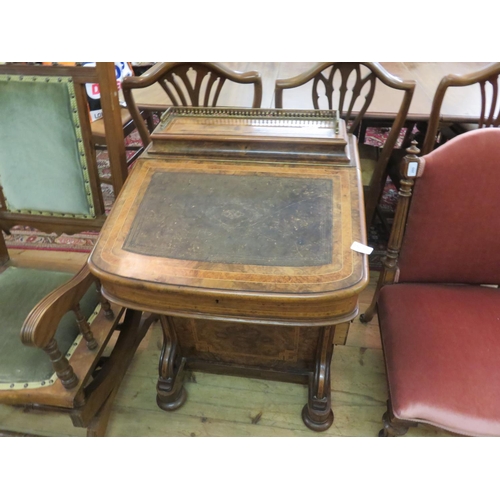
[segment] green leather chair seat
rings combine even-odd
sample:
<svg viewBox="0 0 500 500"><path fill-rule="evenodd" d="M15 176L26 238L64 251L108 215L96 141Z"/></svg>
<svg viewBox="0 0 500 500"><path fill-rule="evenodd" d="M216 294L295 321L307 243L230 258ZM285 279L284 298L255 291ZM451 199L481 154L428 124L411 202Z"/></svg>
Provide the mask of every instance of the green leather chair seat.
<svg viewBox="0 0 500 500"><path fill-rule="evenodd" d="M19 384L26 385L44 383L54 375L54 370L47 354L39 348L23 345L20 338L21 327L28 314L39 301L56 288L72 278L74 274L41 270L10 267L0 274L0 384L5 388L9 388L12 383L17 388ZM60 324L55 337L60 351L66 355L79 333L74 313L70 311L63 318ZM91 287L80 303L81 311L88 319L99 302L95 288Z"/></svg>

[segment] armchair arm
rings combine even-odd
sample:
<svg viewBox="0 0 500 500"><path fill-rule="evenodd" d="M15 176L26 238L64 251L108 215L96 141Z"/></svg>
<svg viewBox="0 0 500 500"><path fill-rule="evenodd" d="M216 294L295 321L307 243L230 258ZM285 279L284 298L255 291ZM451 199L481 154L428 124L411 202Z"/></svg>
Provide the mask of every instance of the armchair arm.
<svg viewBox="0 0 500 500"><path fill-rule="evenodd" d="M65 313L78 307L80 301L94 281L97 280L91 275L86 263L83 268L68 282L62 285L48 295L37 304L32 310L24 322L21 331L21 341L26 345L44 348L50 343L54 336L61 320Z"/></svg>

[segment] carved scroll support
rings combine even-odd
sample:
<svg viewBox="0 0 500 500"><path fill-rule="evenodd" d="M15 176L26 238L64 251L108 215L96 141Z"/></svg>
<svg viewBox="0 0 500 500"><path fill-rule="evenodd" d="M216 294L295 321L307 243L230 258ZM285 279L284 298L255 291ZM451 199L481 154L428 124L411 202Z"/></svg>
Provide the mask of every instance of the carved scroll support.
<svg viewBox="0 0 500 500"><path fill-rule="evenodd" d="M308 402L304 407L302 413L302 417L305 424L310 429L318 432L327 430L333 423L334 417L331 407L331 391L330 368L333 352L333 339L335 330L335 326L327 326L321 328L321 332L318 341L315 371L309 382L309 389Z"/></svg>
<svg viewBox="0 0 500 500"><path fill-rule="evenodd" d="M183 386L185 359L178 355L178 341L172 317L160 315L160 322L163 333L163 343L159 365L159 377L157 385L157 403L160 408L166 411L171 411L175 410L183 405L187 398L187 394Z"/></svg>
<svg viewBox="0 0 500 500"><path fill-rule="evenodd" d="M71 366L68 361L60 351L58 347L55 339L52 339L43 350L47 353L53 365L55 371L63 386L67 389L73 389L78 383L78 379Z"/></svg>

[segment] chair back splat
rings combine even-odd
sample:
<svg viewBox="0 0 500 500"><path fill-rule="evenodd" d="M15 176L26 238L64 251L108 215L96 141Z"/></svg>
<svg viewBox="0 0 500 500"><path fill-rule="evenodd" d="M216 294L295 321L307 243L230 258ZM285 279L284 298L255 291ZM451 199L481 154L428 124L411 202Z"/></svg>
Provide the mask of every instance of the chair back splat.
<svg viewBox="0 0 500 500"><path fill-rule="evenodd" d="M284 108L283 92L305 85L311 86L311 102L315 109L325 108L338 110L340 115L348 124L348 132L357 136L360 155L362 175L365 194L365 209L367 226L371 223L387 176L387 166L405 123L415 86L415 81L403 81L387 72L378 62L322 62L300 75L291 78L277 80L275 86L275 102L277 108ZM372 108L379 92L386 94L390 92L393 99L400 99L401 104L395 119L388 124L387 118ZM367 126L379 126L382 124L391 127L387 138L380 151L364 144L365 134ZM406 136L409 136L410 129L406 129Z"/></svg>
<svg viewBox="0 0 500 500"><path fill-rule="evenodd" d="M419 159L414 148L405 158L401 167L401 186L394 224L384 264L372 303L361 317L362 322L370 321L377 311L382 340L389 392L388 410L383 419L384 425L380 435L395 436L405 434L409 427L424 422L463 435L500 436L500 404L498 392L500 345L499 327L500 295L500 218L500 128L481 128L460 135Z"/></svg>
<svg viewBox="0 0 500 500"><path fill-rule="evenodd" d="M150 134L141 116L133 96L133 89L142 89L158 83L166 94L173 106L191 106L214 107L218 105L222 89L227 81L245 85L253 85L254 92L252 108L260 108L262 100L262 82L259 72L251 71L243 73L231 70L218 63L203 62L165 62L158 63L139 77L128 77L123 80L123 93L129 109L135 121L142 140L146 147L151 141Z"/></svg>

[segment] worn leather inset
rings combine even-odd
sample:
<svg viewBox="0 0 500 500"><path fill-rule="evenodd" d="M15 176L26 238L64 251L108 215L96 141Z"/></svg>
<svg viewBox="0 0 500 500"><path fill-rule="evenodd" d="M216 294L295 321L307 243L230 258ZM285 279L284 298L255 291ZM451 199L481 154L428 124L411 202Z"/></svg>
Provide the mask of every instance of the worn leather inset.
<svg viewBox="0 0 500 500"><path fill-rule="evenodd" d="M243 175L221 175L205 173L156 172L152 178L124 245L124 250L145 255L183 260L269 266L317 266L332 263L333 187L331 179L310 179L275 176Z"/></svg>

